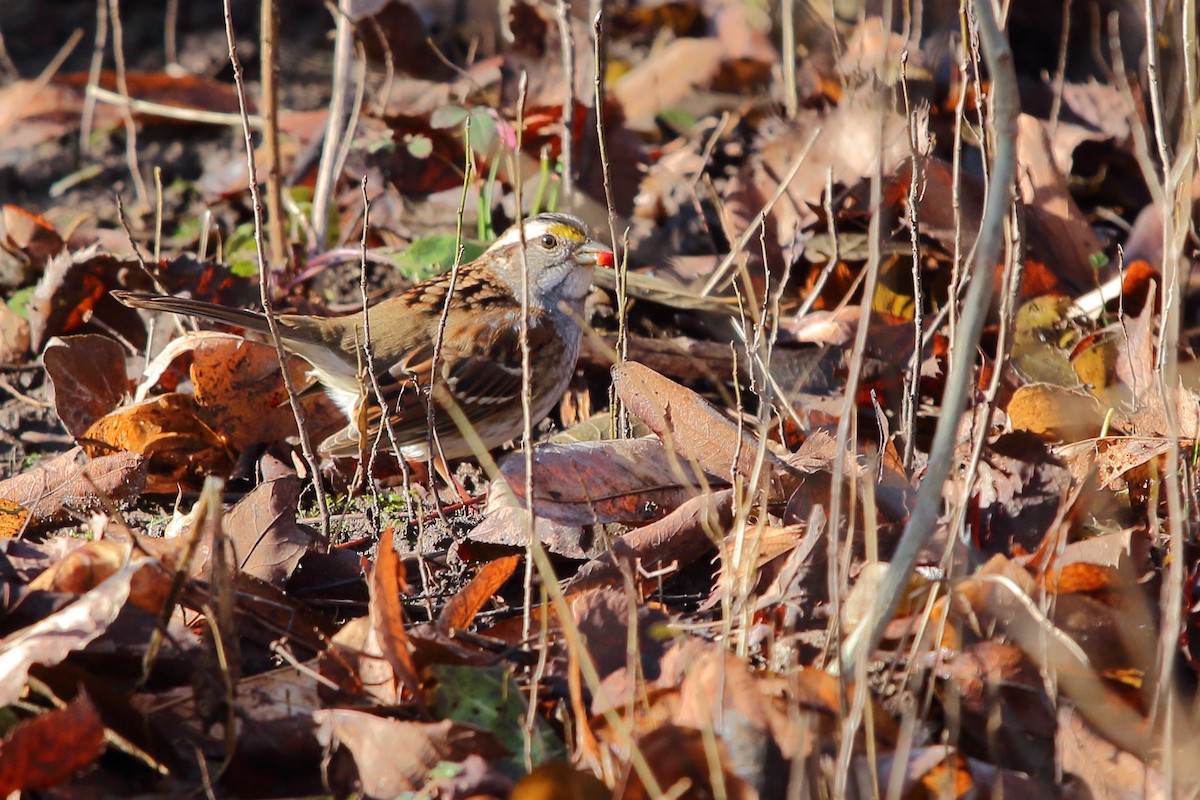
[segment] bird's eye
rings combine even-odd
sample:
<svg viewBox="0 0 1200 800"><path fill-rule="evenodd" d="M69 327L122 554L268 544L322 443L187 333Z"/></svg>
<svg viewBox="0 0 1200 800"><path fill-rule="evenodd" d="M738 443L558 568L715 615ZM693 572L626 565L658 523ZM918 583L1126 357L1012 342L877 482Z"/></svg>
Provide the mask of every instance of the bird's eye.
<svg viewBox="0 0 1200 800"><path fill-rule="evenodd" d="M545 234L538 239L540 244L544 249L551 250L556 248L558 243L557 238L549 234Z"/></svg>

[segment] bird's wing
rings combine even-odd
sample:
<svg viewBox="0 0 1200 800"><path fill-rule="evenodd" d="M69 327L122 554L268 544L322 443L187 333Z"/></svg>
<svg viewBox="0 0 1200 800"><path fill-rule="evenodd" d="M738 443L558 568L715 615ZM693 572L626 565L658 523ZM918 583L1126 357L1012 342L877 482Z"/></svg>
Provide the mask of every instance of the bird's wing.
<svg viewBox="0 0 1200 800"><path fill-rule="evenodd" d="M458 407L469 422L477 426L497 414L510 414L520 399L522 384L520 335L519 328L507 319L496 325L480 325L477 320L466 320L470 330L446 331L442 352L439 357L441 377L434 389L434 426L439 438L460 436L459 428L445 408L452 403ZM388 369L377 372L383 405L372 395L365 416L365 428L369 443L373 442L380 429L383 407L387 410L397 445L426 444L428 437L430 379L434 364L434 342L428 339ZM351 456L359 453L357 426L353 424L323 442L321 448L324 453L336 456ZM529 327L529 348L533 354L556 345L557 335L551 322L534 317ZM484 435L485 446L499 445ZM381 442L387 443L386 432Z"/></svg>

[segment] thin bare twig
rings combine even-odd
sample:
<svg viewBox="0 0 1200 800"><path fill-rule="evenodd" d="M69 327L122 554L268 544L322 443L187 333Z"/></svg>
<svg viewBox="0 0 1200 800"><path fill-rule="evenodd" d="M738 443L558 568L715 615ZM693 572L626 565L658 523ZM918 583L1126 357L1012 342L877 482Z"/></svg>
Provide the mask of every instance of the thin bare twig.
<svg viewBox="0 0 1200 800"><path fill-rule="evenodd" d="M987 204L976 244L970 285L959 329L960 340L955 351L942 399L942 407L925 475L912 512L868 620L858 627L845 643L839 667L845 673L876 647L897 607L919 553L934 531L939 515L943 486L952 464L958 424L967 403L976 352L992 292L993 275L1003 241L1004 222L1012 202L1016 169L1016 145L1019 108L1012 52L1005 35L1000 30L990 0L975 0L974 6L983 50L992 78L991 98L994 152Z"/></svg>
<svg viewBox="0 0 1200 800"><path fill-rule="evenodd" d="M279 94L278 89L279 67L277 50L278 30L278 18L275 0L260 0L260 60L261 100L264 124L263 133L264 157L266 161L266 185L268 230L272 271L282 269L285 264L287 253L286 249L285 214L282 197L282 178L279 151Z"/></svg>
<svg viewBox="0 0 1200 800"><path fill-rule="evenodd" d="M338 174L335 170L341 148L342 139L346 136L346 122L348 114L348 85L354 33L350 13L352 0L339 0L337 8L335 33L332 90L320 161L313 194L312 223L315 239L309 246L309 252L321 252L327 245L328 209Z"/></svg>
<svg viewBox="0 0 1200 800"><path fill-rule="evenodd" d="M228 52L234 75L236 92L243 121L243 129L248 171L248 184L253 206L254 239L260 279L260 298L272 341L275 347L289 401L297 426L303 456L309 468L321 518L321 528L325 543L329 542L329 509L320 474L319 463L312 446L299 400L288 366L288 356L283 346L273 306L263 233L263 204L258 182L256 159L252 129L249 125L244 82L244 71L237 55L230 0L223 0L223 6Z"/></svg>
<svg viewBox="0 0 1200 800"><path fill-rule="evenodd" d="M103 66L105 50L107 46L108 24L108 11L107 0L97 0L96 27L93 43L93 50L88 72L87 90L85 94L81 113L80 152L88 155L91 151L90 142L96 102L91 93L93 89L98 88Z"/></svg>
<svg viewBox="0 0 1200 800"><path fill-rule="evenodd" d="M561 136L560 155L562 171L562 197L569 203L574 191L574 165L573 150L574 108L576 100L575 47L573 27L571 21L571 0L557 0L557 21L559 32L566 93L562 105L561 118L562 132Z"/></svg>
<svg viewBox="0 0 1200 800"><path fill-rule="evenodd" d="M123 114L126 131L126 157L139 205L138 214L145 213L150 207L149 193L140 170L137 153L137 128L131 112L126 106ZM124 97L129 97L123 42L123 29L120 16L119 0L108 0L113 36L113 47L117 92Z"/></svg>

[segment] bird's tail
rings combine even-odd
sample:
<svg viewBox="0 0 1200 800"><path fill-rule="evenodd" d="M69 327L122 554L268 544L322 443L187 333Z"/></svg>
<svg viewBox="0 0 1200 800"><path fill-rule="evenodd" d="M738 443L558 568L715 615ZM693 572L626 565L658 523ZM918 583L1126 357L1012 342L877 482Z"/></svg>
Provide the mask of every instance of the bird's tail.
<svg viewBox="0 0 1200 800"><path fill-rule="evenodd" d="M269 333L269 328L266 318L260 313L247 310L232 308L202 301L149 293L118 291L113 291L112 295L123 304L130 307L194 316L231 325L260 333Z"/></svg>

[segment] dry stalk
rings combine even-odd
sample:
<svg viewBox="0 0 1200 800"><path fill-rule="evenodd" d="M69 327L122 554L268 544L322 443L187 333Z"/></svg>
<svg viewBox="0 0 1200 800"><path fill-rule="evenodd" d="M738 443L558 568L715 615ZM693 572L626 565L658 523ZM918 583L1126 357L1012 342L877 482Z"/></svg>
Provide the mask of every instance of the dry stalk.
<svg viewBox="0 0 1200 800"><path fill-rule="evenodd" d="M918 491L916 503L868 619L847 639L842 650L838 672L848 671L873 651L899 604L902 593L919 554L937 526L943 487L953 461L958 423L966 407L976 351L991 298L994 268L1003 242L1004 223L1012 202L1016 168L1016 142L1019 108L1012 52L998 25L990 0L976 0L974 5L980 38L992 78L993 147L992 178L975 250L971 280L960 327L960 339L952 357L951 366L942 399L942 409L931 448L926 473Z"/></svg>
<svg viewBox="0 0 1200 800"><path fill-rule="evenodd" d="M126 159L139 204L138 213L143 213L150 208L149 194L139 167L137 152L137 135L136 124L127 106L123 113L126 130ZM112 27L114 60L117 91L122 96L128 98L129 94L124 53L123 27L121 22L119 0L108 0Z"/></svg>
<svg viewBox="0 0 1200 800"><path fill-rule="evenodd" d="M109 26L107 0L96 0L96 30L93 41L93 50L89 68L88 80L81 113L80 150L81 154L91 154L90 142L95 109L95 100L91 94L98 86L102 71Z"/></svg>
<svg viewBox="0 0 1200 800"><path fill-rule="evenodd" d="M561 54L566 92L562 105L561 118L562 131L561 135L560 154L562 170L562 196L569 203L574 191L574 166L573 149L574 109L576 98L575 49L574 33L571 21L571 0L557 0L556 17L560 38ZM520 128L517 136L521 135Z"/></svg>
<svg viewBox="0 0 1200 800"><path fill-rule="evenodd" d="M259 187L252 129L249 125L244 80L244 72L236 51L236 42L233 29L231 0L223 0L223 7L228 53L233 70L241 117L248 169L248 182L253 211L255 252L260 275L260 298L272 341L279 361L284 384L297 427L302 453L309 470L321 518L321 530L324 541L329 542L329 507L320 476L319 463L312 446L305 419L288 366L288 357L281 340L274 310L263 236L263 206Z"/></svg>
<svg viewBox="0 0 1200 800"><path fill-rule="evenodd" d="M278 81L279 75L278 46L278 18L275 0L260 0L260 60L262 103L264 125L263 134L264 156L266 163L266 185L268 230L272 268L277 271L283 267L287 258L285 229L284 225L285 215L282 198L282 180L279 150L279 131L278 116L279 112Z"/></svg>
<svg viewBox="0 0 1200 800"><path fill-rule="evenodd" d="M343 138L348 135L347 119L349 98L347 88L349 84L350 66L354 34L350 13L352 9L352 0L339 0L335 17L334 63L329 111L314 190L312 210L312 226L315 238L310 244L309 251L320 252L326 247L328 224L328 210L337 176L336 166Z"/></svg>

